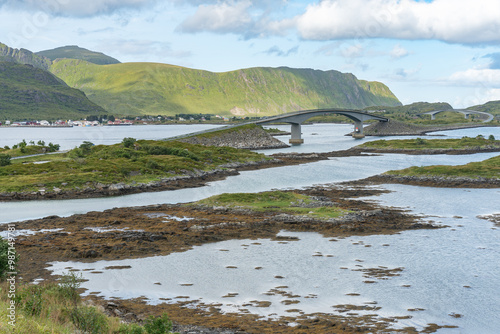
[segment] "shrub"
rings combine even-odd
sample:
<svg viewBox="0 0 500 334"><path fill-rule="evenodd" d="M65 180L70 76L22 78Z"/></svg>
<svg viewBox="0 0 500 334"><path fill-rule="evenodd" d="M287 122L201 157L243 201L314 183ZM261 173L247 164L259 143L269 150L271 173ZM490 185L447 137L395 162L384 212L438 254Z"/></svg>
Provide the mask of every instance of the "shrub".
<svg viewBox="0 0 500 334"><path fill-rule="evenodd" d="M145 165L147 167L145 168L152 169L159 169L161 166L156 161L152 159L148 159L148 160Z"/></svg>
<svg viewBox="0 0 500 334"><path fill-rule="evenodd" d="M67 274L63 274L60 280L58 287L59 292L64 298L69 299L75 304L79 301L80 297L77 291L79 288L83 279L81 272L79 275L74 273L75 272L71 272Z"/></svg>
<svg viewBox="0 0 500 334"><path fill-rule="evenodd" d="M54 152L59 151L60 147L60 146L61 145L57 144L50 143L48 144L49 152Z"/></svg>
<svg viewBox="0 0 500 334"><path fill-rule="evenodd" d="M96 334L107 333L109 329L108 321L106 316L98 311L95 307L89 306L81 306L76 308L71 311L70 316L71 320L77 328L86 333Z"/></svg>
<svg viewBox="0 0 500 334"><path fill-rule="evenodd" d="M145 329L142 327L136 324L132 324L134 323L130 324L122 324L119 329L118 332L118 334L143 334L145 333Z"/></svg>
<svg viewBox="0 0 500 334"><path fill-rule="evenodd" d="M12 164L11 163L11 156L7 154L0 154L0 166L4 166Z"/></svg>
<svg viewBox="0 0 500 334"><path fill-rule="evenodd" d="M421 138L416 138L415 140L415 144L419 145L423 145L425 144L425 140Z"/></svg>
<svg viewBox="0 0 500 334"><path fill-rule="evenodd" d="M18 255L14 248L10 248L10 254L9 251L9 245L8 240L0 237L0 280L5 279L8 272L15 272L17 267Z"/></svg>
<svg viewBox="0 0 500 334"><path fill-rule="evenodd" d="M135 138L127 137L122 140L122 142L123 146L127 148L132 148L134 145L136 141L136 139Z"/></svg>
<svg viewBox="0 0 500 334"><path fill-rule="evenodd" d="M170 332L172 328L172 322L169 318L167 314L164 314L160 317L156 318L152 316L149 316L147 320L145 321L144 328L145 328L147 333L150 334L161 334L170 333Z"/></svg>
<svg viewBox="0 0 500 334"><path fill-rule="evenodd" d="M495 141L495 139L494 135L490 134L488 138L489 141Z"/></svg>
<svg viewBox="0 0 500 334"><path fill-rule="evenodd" d="M41 314L43 305L43 297L42 299L43 288L38 285L30 285L25 288L20 296L20 304L23 304L23 310L27 316L38 316Z"/></svg>
<svg viewBox="0 0 500 334"><path fill-rule="evenodd" d="M168 147L156 145L146 145L148 146L144 146L144 148L147 152L148 154L153 155L172 155L189 158L190 159L196 161L200 160L198 156L195 154L191 152L186 149L182 149L173 147Z"/></svg>

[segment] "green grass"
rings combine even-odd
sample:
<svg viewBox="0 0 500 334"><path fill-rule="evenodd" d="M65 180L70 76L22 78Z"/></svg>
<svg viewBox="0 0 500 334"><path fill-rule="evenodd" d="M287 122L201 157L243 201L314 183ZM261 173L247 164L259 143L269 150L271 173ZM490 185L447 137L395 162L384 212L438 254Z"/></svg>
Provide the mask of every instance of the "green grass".
<svg viewBox="0 0 500 334"><path fill-rule="evenodd" d="M102 65L120 63L117 59L113 58L102 53L98 52L91 51L77 46L65 46L57 48L54 49L41 51L36 53L36 55L46 57L53 61L59 58L81 59L95 64Z"/></svg>
<svg viewBox="0 0 500 334"><path fill-rule="evenodd" d="M78 119L93 114L97 115L108 113L99 106L87 99L84 93L76 89L68 87L63 81L46 71L26 65L0 61L0 108L0 120L22 121L23 120L52 120L74 118Z"/></svg>
<svg viewBox="0 0 500 334"><path fill-rule="evenodd" d="M213 196L195 203L198 204L212 206L221 206L235 208L245 208L262 212L268 212L272 211L279 212L286 212L295 214L306 215L319 218L335 218L343 215L347 212L334 206L310 207L301 207L301 205L307 205L316 201L308 196L292 192L276 191L269 191L258 193L234 193L230 194L226 193L219 195Z"/></svg>
<svg viewBox="0 0 500 334"><path fill-rule="evenodd" d="M80 298L77 292L80 284L78 276L69 274L62 277L76 284L54 283L44 283L40 285L24 284L16 283L16 295L13 299L9 297L10 286L5 282L0 283L0 329L0 333L39 334L66 334L81 333L104 334L129 334L170 333L171 326L164 326L172 324L166 314L159 318L149 317L145 322L145 327L135 324L122 324L119 318L106 316L98 307L86 305ZM15 318L9 318L10 313L9 308L11 304L11 300L15 300ZM15 326L10 322L15 320Z"/></svg>
<svg viewBox="0 0 500 334"><path fill-rule="evenodd" d="M482 105L478 105L467 108L476 111L488 112L489 113L497 116L497 120L499 119L500 113L500 101L491 101Z"/></svg>
<svg viewBox="0 0 500 334"><path fill-rule="evenodd" d="M472 162L464 165L454 166L434 165L436 166L416 167L416 166L405 169L393 171L389 171L385 173L389 175L404 176L421 176L428 177L435 176L452 177L483 178L500 179L500 155L486 160L478 162Z"/></svg>
<svg viewBox="0 0 500 334"><path fill-rule="evenodd" d="M465 137L458 139L422 139L422 138L398 140L379 140L367 142L357 146L359 148L384 149L403 149L418 150L441 149L473 149L496 148L500 148L500 140L493 140L479 136L475 138Z"/></svg>
<svg viewBox="0 0 500 334"><path fill-rule="evenodd" d="M173 115L181 113L205 113L244 116L260 116L281 114L285 112L322 107L362 108L373 105L399 105L399 101L386 86L378 82L368 82L359 80L351 74L346 74L335 71L317 71L309 69L273 68L253 68L221 73L217 73L164 64L146 63L128 63L99 66L82 60L64 59L53 63L51 71L72 87L83 90L91 100L105 108L109 113L117 115L139 115L143 114L164 115Z"/></svg>
<svg viewBox="0 0 500 334"><path fill-rule="evenodd" d="M233 162L242 162L259 161L265 159L265 155L245 150L241 150L228 147L210 147L171 141L140 140L135 142L135 146L125 147L122 143L113 145L82 146L65 153L11 160L10 165L0 167L0 192L37 191L42 188L49 192L56 188L68 190L87 187L94 188L99 184L107 185L119 183L132 184L158 181L163 178L178 175L184 175L188 172L198 170L205 171L214 169L221 165Z"/></svg>

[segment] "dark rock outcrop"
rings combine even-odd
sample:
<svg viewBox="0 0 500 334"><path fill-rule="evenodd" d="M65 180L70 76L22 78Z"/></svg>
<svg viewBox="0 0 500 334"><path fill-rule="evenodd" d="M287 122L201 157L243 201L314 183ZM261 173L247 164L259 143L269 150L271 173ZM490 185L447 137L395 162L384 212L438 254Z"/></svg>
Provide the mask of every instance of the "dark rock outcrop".
<svg viewBox="0 0 500 334"><path fill-rule="evenodd" d="M226 131L218 133L212 136L195 136L182 139L180 141L192 144L199 144L207 146L216 146L221 147L225 146L242 149L265 149L290 147L288 145L275 138L258 126L252 127L236 128L232 131Z"/></svg>

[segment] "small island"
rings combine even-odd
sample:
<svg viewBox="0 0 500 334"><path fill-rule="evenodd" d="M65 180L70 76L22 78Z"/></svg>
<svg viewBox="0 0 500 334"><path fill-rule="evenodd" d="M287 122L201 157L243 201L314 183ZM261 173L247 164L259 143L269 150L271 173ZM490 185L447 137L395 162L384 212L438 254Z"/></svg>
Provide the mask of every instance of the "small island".
<svg viewBox="0 0 500 334"><path fill-rule="evenodd" d="M495 188L500 187L500 155L478 162L472 162L464 165L454 166L446 166L442 165L421 167L415 166L400 170L393 170L365 179L372 182L381 183L398 183L423 186L469 188ZM436 139L428 140L419 138L403 140L381 140L368 142L354 148L365 152L388 153L421 154L470 154L484 152L500 152L500 141L491 136L487 139L480 135L475 138L464 137L460 139Z"/></svg>

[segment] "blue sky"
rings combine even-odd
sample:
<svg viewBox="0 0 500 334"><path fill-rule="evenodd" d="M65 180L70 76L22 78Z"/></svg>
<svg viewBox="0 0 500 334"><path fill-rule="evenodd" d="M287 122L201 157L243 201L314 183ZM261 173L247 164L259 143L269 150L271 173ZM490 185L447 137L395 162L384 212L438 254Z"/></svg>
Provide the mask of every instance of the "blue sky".
<svg viewBox="0 0 500 334"><path fill-rule="evenodd" d="M360 79L380 81L386 84L404 104L422 101L434 102L439 101L448 102L456 108L471 106L493 100L500 100L500 0L332 0L316 1L292 0L0 0L0 41L12 47L39 51L66 45L76 45L113 56L123 62L159 62L218 72L258 66L309 68L353 73Z"/></svg>

